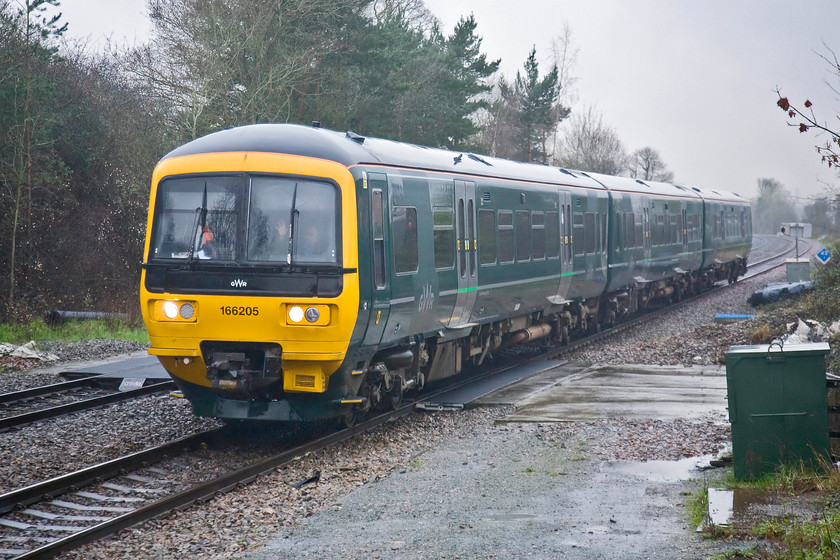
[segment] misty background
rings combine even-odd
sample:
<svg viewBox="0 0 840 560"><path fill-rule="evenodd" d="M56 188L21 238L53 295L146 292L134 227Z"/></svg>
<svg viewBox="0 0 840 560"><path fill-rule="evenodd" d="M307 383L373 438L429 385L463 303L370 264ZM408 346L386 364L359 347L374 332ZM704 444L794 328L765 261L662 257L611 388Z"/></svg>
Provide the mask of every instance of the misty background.
<svg viewBox="0 0 840 560"><path fill-rule="evenodd" d="M836 7L826 1L803 2L794 8L780 2L599 2L391 0L111 0L0 0L0 196L7 211L0 216L0 310L3 319L32 317L54 308L121 310L135 313L150 176L156 161L175 146L221 128L257 122L320 122L326 127L427 145L572 168L737 192L752 199L756 233L774 233L782 222L806 220L818 234L837 234L838 199L831 147L835 146L840 69L830 41L839 21Z"/></svg>

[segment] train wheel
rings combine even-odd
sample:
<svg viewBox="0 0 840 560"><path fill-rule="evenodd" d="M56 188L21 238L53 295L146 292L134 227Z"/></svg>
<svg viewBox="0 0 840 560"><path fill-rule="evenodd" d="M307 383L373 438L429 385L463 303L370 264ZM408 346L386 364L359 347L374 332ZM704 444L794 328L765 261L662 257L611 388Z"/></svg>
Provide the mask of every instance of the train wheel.
<svg viewBox="0 0 840 560"><path fill-rule="evenodd" d="M565 346L569 344L569 330L568 326L564 325L560 330L559 336L561 345Z"/></svg>
<svg viewBox="0 0 840 560"><path fill-rule="evenodd" d="M338 417L338 429L349 429L355 427L358 421L358 415L355 411L344 414Z"/></svg>
<svg viewBox="0 0 840 560"><path fill-rule="evenodd" d="M390 391L385 394L388 400L388 403L393 410L397 409L401 404L403 400L403 389L401 379L397 378L395 381L394 385Z"/></svg>

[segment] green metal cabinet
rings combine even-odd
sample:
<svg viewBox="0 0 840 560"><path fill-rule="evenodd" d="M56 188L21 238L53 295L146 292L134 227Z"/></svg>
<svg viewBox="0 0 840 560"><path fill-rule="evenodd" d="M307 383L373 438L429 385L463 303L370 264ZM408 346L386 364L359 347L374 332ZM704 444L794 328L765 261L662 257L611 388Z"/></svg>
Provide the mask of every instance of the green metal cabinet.
<svg viewBox="0 0 840 560"><path fill-rule="evenodd" d="M829 458L828 418L826 401L825 356L829 351L828 343L812 343L783 346L779 341L767 345L731 346L726 355L726 363L729 415L732 428L734 471L736 479L752 479L774 470L779 465L803 462L816 465L818 458Z"/></svg>

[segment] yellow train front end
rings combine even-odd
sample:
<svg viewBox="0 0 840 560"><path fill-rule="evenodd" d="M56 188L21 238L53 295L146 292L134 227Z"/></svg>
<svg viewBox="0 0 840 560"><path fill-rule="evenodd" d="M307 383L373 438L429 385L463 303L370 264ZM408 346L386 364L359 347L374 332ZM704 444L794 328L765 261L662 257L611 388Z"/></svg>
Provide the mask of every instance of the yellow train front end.
<svg viewBox="0 0 840 560"><path fill-rule="evenodd" d="M344 365L359 306L357 234L354 180L346 165L318 157L252 150L203 152L195 149L175 151L158 163L153 176L141 285L141 307L151 340L151 350L192 403L195 414L229 419L306 420L338 415L346 396L355 394L353 368Z"/></svg>

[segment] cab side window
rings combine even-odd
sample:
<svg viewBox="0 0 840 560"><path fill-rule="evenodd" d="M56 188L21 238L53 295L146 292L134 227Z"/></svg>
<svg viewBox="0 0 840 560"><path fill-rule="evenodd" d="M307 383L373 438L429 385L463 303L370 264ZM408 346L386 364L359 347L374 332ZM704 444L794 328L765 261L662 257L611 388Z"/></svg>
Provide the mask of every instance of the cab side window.
<svg viewBox="0 0 840 560"><path fill-rule="evenodd" d="M393 240L395 268L396 273L416 272L418 268L417 216L417 210L413 207L394 206L392 213Z"/></svg>

